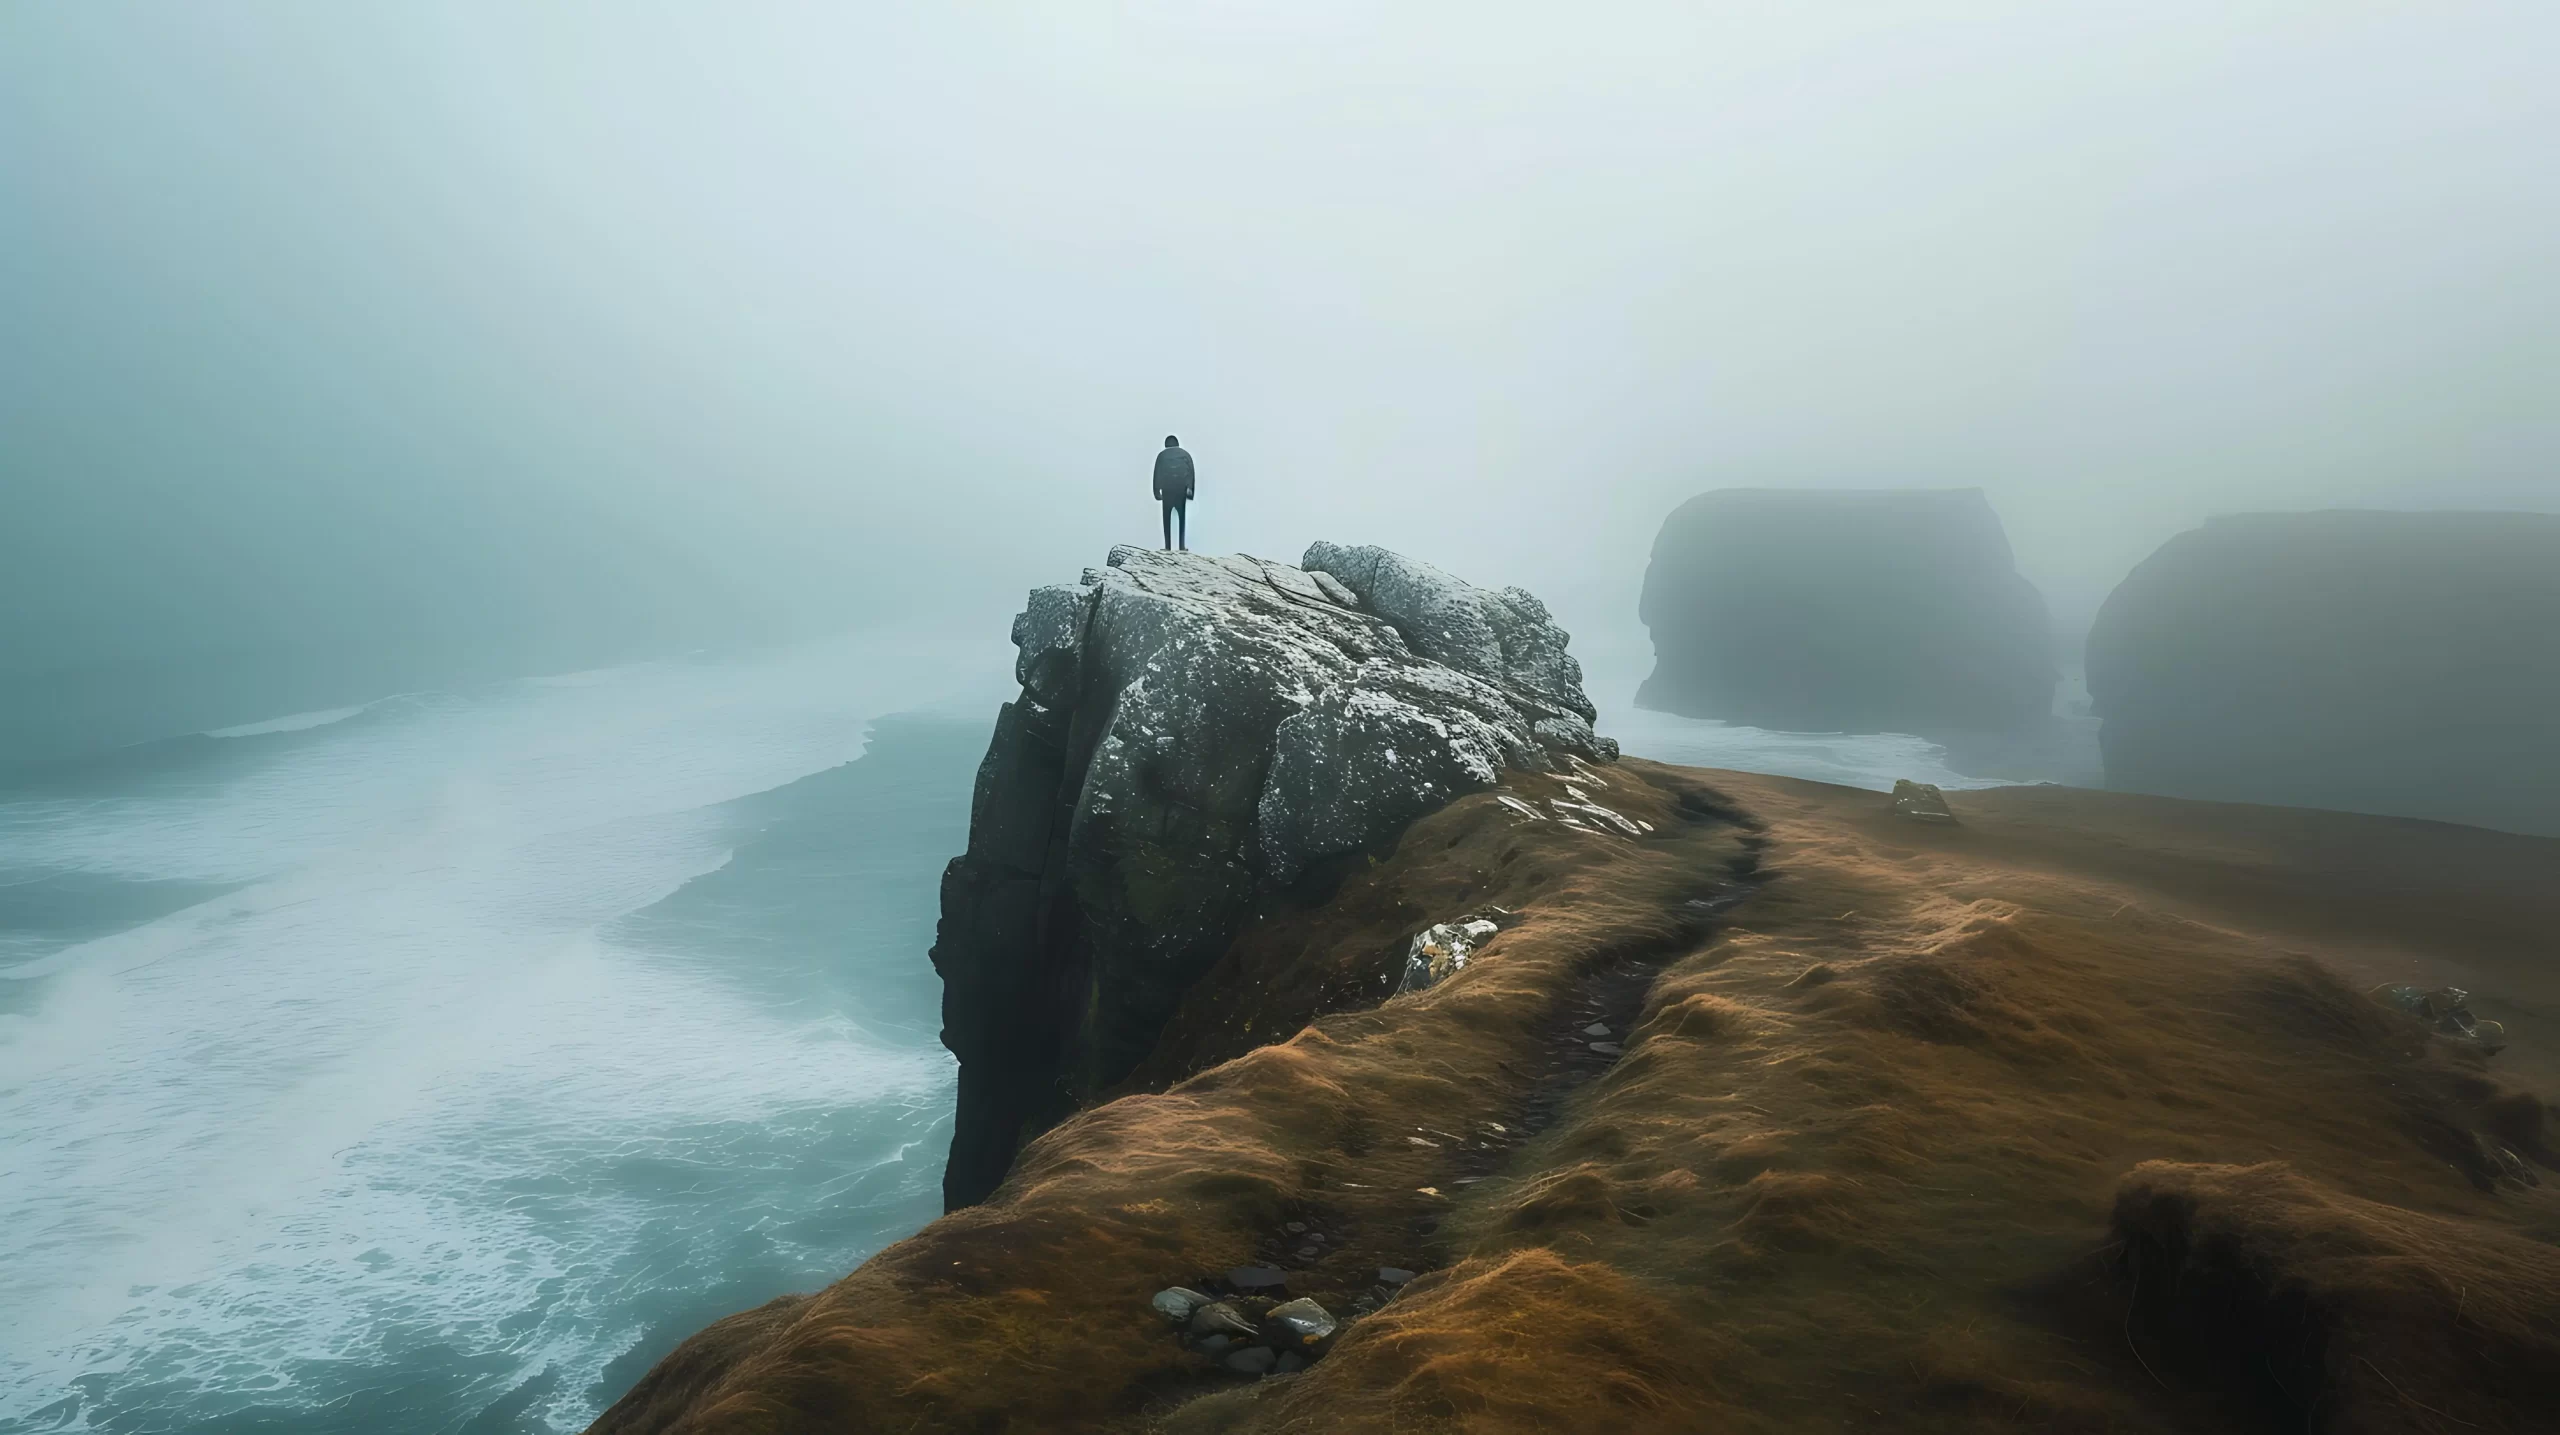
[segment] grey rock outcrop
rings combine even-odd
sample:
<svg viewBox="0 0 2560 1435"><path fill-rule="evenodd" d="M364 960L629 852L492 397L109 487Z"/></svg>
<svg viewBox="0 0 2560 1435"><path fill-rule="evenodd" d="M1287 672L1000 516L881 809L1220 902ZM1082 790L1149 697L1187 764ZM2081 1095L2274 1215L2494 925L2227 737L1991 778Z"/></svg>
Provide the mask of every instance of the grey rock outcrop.
<svg viewBox="0 0 2560 1435"><path fill-rule="evenodd" d="M2331 511L2229 515L2174 537L2134 569L2103 604L2087 642L2087 671L2109 787L2174 796L2330 808L2449 821L2539 835L2560 835L2560 514L2529 513Z"/></svg>
<svg viewBox="0 0 2560 1435"><path fill-rule="evenodd" d="M1428 564L1376 546L1348 547L1320 541L1310 546L1303 564L1320 579L1334 577L1369 611L1391 622L1422 657L1523 693L1561 713L1577 714L1587 728L1597 714L1583 688L1580 664L1566 652L1568 635L1554 624L1543 602L1524 589L1485 590L1466 584Z"/></svg>
<svg viewBox="0 0 2560 1435"><path fill-rule="evenodd" d="M969 848L946 869L934 961L945 982L944 1041L961 1061L959 1107L944 1195L952 1208L982 1200L1002 1178L1020 1144L1127 1074L1149 1051L1183 991L1217 960L1252 911L1338 860L1380 846L1453 797L1495 785L1504 769L1545 770L1570 757L1606 762L1615 746L1595 736L1578 666L1539 600L1517 589L1488 592L1393 552L1318 543L1301 566L1122 546L1078 585L1037 588L1013 628L1021 696L1003 708L975 789Z"/></svg>
<svg viewBox="0 0 2560 1435"><path fill-rule="evenodd" d="M1980 490L1820 490L1730 489L1701 494L1670 514L1659 532L1645 577L1640 614L1653 636L1657 666L1637 693L1639 707L1766 727L1801 731L1904 732L1943 738L1963 734L2023 734L2049 724L2057 673L2043 595L2018 572L2000 520Z"/></svg>

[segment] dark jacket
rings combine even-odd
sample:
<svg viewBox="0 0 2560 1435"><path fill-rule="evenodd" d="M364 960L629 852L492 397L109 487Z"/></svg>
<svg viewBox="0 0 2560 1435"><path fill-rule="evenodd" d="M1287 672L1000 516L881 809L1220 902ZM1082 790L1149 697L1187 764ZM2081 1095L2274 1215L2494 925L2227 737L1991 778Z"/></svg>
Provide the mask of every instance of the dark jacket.
<svg viewBox="0 0 2560 1435"><path fill-rule="evenodd" d="M1167 447L1157 453L1153 475L1153 492L1160 501L1187 500L1193 496L1195 488L1195 475L1192 457L1181 447Z"/></svg>

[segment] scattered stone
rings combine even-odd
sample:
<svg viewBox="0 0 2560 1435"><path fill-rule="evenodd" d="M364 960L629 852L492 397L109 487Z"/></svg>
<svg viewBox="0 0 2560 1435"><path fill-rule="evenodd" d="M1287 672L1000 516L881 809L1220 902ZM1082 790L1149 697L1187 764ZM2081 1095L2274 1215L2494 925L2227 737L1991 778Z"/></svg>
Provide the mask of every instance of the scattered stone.
<svg viewBox="0 0 2560 1435"><path fill-rule="evenodd" d="M1628 837L1641 836L1646 829L1613 810L1592 802L1550 798L1548 805L1556 813L1558 820L1569 825L1581 825L1595 822Z"/></svg>
<svg viewBox="0 0 2560 1435"><path fill-rule="evenodd" d="M1296 1258L1303 1263L1312 1263L1320 1257L1321 1253L1319 1249L1313 1246L1307 1246L1297 1249Z"/></svg>
<svg viewBox="0 0 2560 1435"><path fill-rule="evenodd" d="M2516 1152L2507 1147L2483 1142L2491 1156L2507 1178L2531 1187L2538 1187L2540 1182L2538 1177Z"/></svg>
<svg viewBox="0 0 2560 1435"><path fill-rule="evenodd" d="M1589 1049L1596 1053L1613 1057L1622 1054L1622 1047L1617 1042L1599 1041L1588 1042Z"/></svg>
<svg viewBox="0 0 2560 1435"><path fill-rule="evenodd" d="M1341 1329L1341 1322L1320 1303L1305 1297L1272 1303L1269 1297L1239 1296L1232 1301L1214 1300L1188 1287L1171 1287L1155 1298L1155 1309L1170 1320L1180 1316L1185 1348L1238 1375L1293 1374L1326 1352ZM1228 1273L1231 1284L1240 1275L1253 1282L1276 1286L1279 1272L1263 1267L1242 1267ZM1373 1309L1389 1291L1382 1285L1363 1309Z"/></svg>
<svg viewBox="0 0 2560 1435"><path fill-rule="evenodd" d="M2430 991L2413 985L2388 984L2372 989L2372 998L2428 1022L2440 1033L2475 1045L2484 1056L2497 1054L2507 1043L2502 1022L2478 1019L2467 1009L2468 991L2448 986Z"/></svg>
<svg viewBox="0 0 2560 1435"><path fill-rule="evenodd" d="M1419 1136L1408 1136L1404 1138L1409 1144L1419 1147L1437 1148L1439 1143L1431 1141Z"/></svg>
<svg viewBox="0 0 2560 1435"><path fill-rule="evenodd" d="M1268 1294L1285 1288L1286 1280L1285 1274L1276 1268L1260 1266L1231 1268L1225 1275L1227 1283L1243 1294Z"/></svg>
<svg viewBox="0 0 2560 1435"><path fill-rule="evenodd" d="M1210 1297L1197 1291L1182 1287L1172 1287L1158 1293L1152 1300L1153 1308L1171 1324L1177 1326L1187 1325L1198 1310L1213 1303Z"/></svg>
<svg viewBox="0 0 2560 1435"><path fill-rule="evenodd" d="M1339 1329L1339 1323L1322 1305L1310 1298L1299 1298L1275 1307L1266 1319L1273 1344L1280 1348L1319 1353L1329 1345Z"/></svg>
<svg viewBox="0 0 2560 1435"><path fill-rule="evenodd" d="M1402 979L1397 988L1399 994L1423 991L1463 969L1481 945L1501 930L1498 923L1489 918L1471 914L1451 922L1432 925L1412 939Z"/></svg>
<svg viewBox="0 0 2560 1435"><path fill-rule="evenodd" d="M1197 1336L1223 1334L1242 1339L1251 1339L1259 1334L1259 1329L1230 1303L1220 1301L1204 1305L1192 1314L1188 1322L1188 1331Z"/></svg>
<svg viewBox="0 0 2560 1435"><path fill-rule="evenodd" d="M1937 785L1898 779L1892 793L1892 810L1910 820L1937 825L1956 825L1957 820L1945 800L1942 790Z"/></svg>
<svg viewBox="0 0 2560 1435"><path fill-rule="evenodd" d="M1300 1221L1293 1221L1285 1224L1284 1229L1288 1234L1301 1234L1307 1230L1307 1223Z"/></svg>
<svg viewBox="0 0 2560 1435"><path fill-rule="evenodd" d="M1611 1029L1604 1023L1595 1021L1582 1029L1586 1035L1595 1038L1605 1038L1611 1035Z"/></svg>
<svg viewBox="0 0 2560 1435"><path fill-rule="evenodd" d="M1257 1376L1269 1372L1277 1362L1278 1354L1269 1347L1256 1345L1235 1350L1225 1355L1221 1363L1225 1369L1239 1374Z"/></svg>
<svg viewBox="0 0 2560 1435"><path fill-rule="evenodd" d="M1377 1270L1377 1279L1381 1284L1389 1286L1401 1286L1415 1279L1416 1273L1407 1269L1382 1267Z"/></svg>

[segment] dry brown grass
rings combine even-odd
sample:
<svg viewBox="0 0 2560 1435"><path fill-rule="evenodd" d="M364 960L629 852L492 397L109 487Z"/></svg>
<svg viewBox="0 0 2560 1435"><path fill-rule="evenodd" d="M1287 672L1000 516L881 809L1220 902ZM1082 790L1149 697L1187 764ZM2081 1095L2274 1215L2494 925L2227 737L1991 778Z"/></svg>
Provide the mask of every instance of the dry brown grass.
<svg viewBox="0 0 2560 1435"><path fill-rule="evenodd" d="M2560 1248L2491 1227L2343 1196L2278 1162L2246 1167L2149 1163L2136 1167L2119 1190L2114 1219L2129 1287L2145 1327L2158 1333L2163 1351L2238 1396L2255 1396L2272 1423L2357 1432L2529 1431L2560 1424L2560 1308Z"/></svg>
<svg viewBox="0 0 2560 1435"><path fill-rule="evenodd" d="M2498 1066L2551 1070L2553 976L2531 936L2560 931L2559 844L2426 825L2023 788L1953 799L1964 826L1921 828L1876 794L1626 763L1608 796L1661 829L1641 842L1518 824L1488 796L1431 817L1329 903L1249 932L1186 1009L1144 1080L1170 1084L1083 1113L1037 1141L990 1205L948 1216L808 1301L724 1321L681 1349L599 1422L599 1430L2526 1430L2560 1403L2520 1407L2516 1393L2444 1357L2444 1389L2340 1333L2326 1345L2390 1372L2363 1379L2335 1359L2271 1397L2223 1356L2176 1339L2173 1308L2136 1300L2181 1251L2291 1251L2263 1284L2272 1291L2344 1220L2425 1239L2368 1258L2454 1272L2463 1250L2512 1270L2490 1360L2530 1359L2560 1284L2536 1265L2560 1230L2560 1189L2502 1177L2493 1147L2547 1145L2544 1107L2411 1024L2354 995L2371 980L2467 980L2517 1044ZM1145 1309L1153 1289L1240 1262L1301 1215L1344 1235L1343 1251L1291 1280L1338 1307L1379 1263L1429 1273L1304 1375L1233 1387L1180 1353ZM1428 994L1352 1010L1413 929L1489 900L1521 911L1472 968ZM1635 971L1627 1053L1556 1106L1557 1024L1612 971ZM1682 903L1728 879L1759 839L1775 877L1715 931ZM2339 1279L2363 1314L2336 1330L2390 1330L2390 1281ZM2222 1168L2281 1171L2281 1191L2245 1201ZM1543 1125L1525 1144L1466 1150L1485 1124ZM2393 1380L2445 1425L2389 1423ZM1749 813L1759 832L1704 818L1728 802Z"/></svg>

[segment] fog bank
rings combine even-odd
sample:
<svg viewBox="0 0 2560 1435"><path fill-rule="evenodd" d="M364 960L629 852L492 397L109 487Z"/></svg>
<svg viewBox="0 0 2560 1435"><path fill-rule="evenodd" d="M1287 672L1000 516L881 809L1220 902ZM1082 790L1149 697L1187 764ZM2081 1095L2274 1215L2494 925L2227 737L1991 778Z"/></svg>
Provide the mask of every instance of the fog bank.
<svg viewBox="0 0 2560 1435"><path fill-rule="evenodd" d="M1291 559L1314 537L1381 543L1547 597L1592 652L1641 647L1635 592L1655 526L1693 492L1736 485L1982 486L2067 627L2161 540L2217 511L2338 505L2560 507L2560 303L2555 10L2538 4L2173 3L2109 12L2004 2L1912 7L1606 6L1137 5L1070 13L930 7L313 4L13 6L0 19L0 678L10 695L1 746L60 745L104 733L40 708L88 674L251 674L235 707L353 700L372 690L866 623L999 625L1021 594L1153 532L1145 465L1167 431L1199 455L1198 543Z"/></svg>

